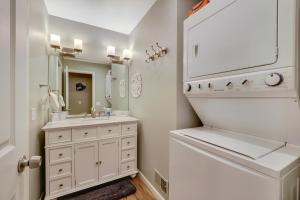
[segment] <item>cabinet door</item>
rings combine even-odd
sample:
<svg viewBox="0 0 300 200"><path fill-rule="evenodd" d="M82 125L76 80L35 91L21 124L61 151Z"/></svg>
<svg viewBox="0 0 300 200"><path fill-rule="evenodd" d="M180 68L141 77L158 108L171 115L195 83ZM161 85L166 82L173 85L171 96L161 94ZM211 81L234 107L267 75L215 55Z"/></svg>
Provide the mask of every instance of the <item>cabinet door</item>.
<svg viewBox="0 0 300 200"><path fill-rule="evenodd" d="M77 144L75 147L75 173L76 187L93 184L93 183L98 182L98 142L91 142L87 143Z"/></svg>
<svg viewBox="0 0 300 200"><path fill-rule="evenodd" d="M118 137L113 139L109 139L100 141L99 144L99 155L101 163L101 164L99 168L99 174L100 180L110 179L116 176L118 176L118 169L119 161L118 163L119 157L118 159L119 153L119 141Z"/></svg>

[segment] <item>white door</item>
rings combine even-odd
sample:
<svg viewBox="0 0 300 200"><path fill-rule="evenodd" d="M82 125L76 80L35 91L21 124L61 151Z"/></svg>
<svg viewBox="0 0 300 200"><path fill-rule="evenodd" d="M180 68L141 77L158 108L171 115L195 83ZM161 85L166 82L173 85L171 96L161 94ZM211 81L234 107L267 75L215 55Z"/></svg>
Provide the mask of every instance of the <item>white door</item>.
<svg viewBox="0 0 300 200"><path fill-rule="evenodd" d="M257 67L272 64L277 61L277 5L277 0L227 0L214 0L201 10L185 22L185 57L187 65L187 69L188 77L191 78L231 71L246 68Z"/></svg>
<svg viewBox="0 0 300 200"><path fill-rule="evenodd" d="M76 187L93 184L93 183L98 182L98 142L89 142L87 143L77 144L75 147L75 173Z"/></svg>
<svg viewBox="0 0 300 200"><path fill-rule="evenodd" d="M99 143L99 156L101 163L99 169L99 176L100 180L110 179L116 176L118 176L118 166L119 156L118 158L119 152L118 154L119 146L119 141L118 137L117 139L113 139L101 140Z"/></svg>
<svg viewBox="0 0 300 200"><path fill-rule="evenodd" d="M21 173L18 173L17 167L19 158L25 154L28 158L29 150L28 111L28 62L27 39L28 35L27 10L27 1L17 0L1 0L0 5L0 47L1 51L0 56L0 83L1 87L0 110L0 200L29 200L29 177L28 168Z"/></svg>

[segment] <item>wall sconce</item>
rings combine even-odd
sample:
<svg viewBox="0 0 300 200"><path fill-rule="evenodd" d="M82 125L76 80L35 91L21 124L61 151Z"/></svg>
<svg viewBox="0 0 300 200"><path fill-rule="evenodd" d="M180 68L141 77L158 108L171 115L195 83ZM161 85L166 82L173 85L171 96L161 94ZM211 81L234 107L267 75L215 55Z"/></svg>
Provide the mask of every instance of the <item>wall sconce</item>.
<svg viewBox="0 0 300 200"><path fill-rule="evenodd" d="M124 60L128 61L129 60L132 58L132 53L131 51L127 49L123 50L123 55L121 59L121 57L116 55L116 48L113 46L108 46L107 49L107 57L110 57L112 62L112 63L123 64Z"/></svg>
<svg viewBox="0 0 300 200"><path fill-rule="evenodd" d="M111 58L117 57L116 56L115 47L113 46L108 46L107 49L107 56Z"/></svg>
<svg viewBox="0 0 300 200"><path fill-rule="evenodd" d="M132 57L132 52L130 50L126 49L123 51L123 59L126 60L130 60Z"/></svg>
<svg viewBox="0 0 300 200"><path fill-rule="evenodd" d="M82 40L78 39L74 39L74 51L78 53L82 53Z"/></svg>
<svg viewBox="0 0 300 200"><path fill-rule="evenodd" d="M63 47L61 48L61 44L60 37L59 35L51 34L50 37L50 46L55 49L56 52L58 48L59 49L62 49L61 50L57 52L63 56L67 56L74 57L80 53L82 53L83 49L83 44L82 40L78 39L74 39L74 47L72 48Z"/></svg>
<svg viewBox="0 0 300 200"><path fill-rule="evenodd" d="M60 41L60 36L59 35L51 34L50 37L50 45L51 47L56 49L60 49L60 44L61 46Z"/></svg>

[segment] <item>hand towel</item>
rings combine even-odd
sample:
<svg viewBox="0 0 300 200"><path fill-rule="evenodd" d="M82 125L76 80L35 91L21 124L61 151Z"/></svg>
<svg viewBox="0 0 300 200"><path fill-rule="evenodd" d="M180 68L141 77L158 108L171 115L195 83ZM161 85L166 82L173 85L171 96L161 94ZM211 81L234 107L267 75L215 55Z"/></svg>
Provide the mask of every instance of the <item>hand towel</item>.
<svg viewBox="0 0 300 200"><path fill-rule="evenodd" d="M50 91L49 98L50 105L52 112L58 112L60 108L59 104L59 100L57 95L55 93L51 92Z"/></svg>

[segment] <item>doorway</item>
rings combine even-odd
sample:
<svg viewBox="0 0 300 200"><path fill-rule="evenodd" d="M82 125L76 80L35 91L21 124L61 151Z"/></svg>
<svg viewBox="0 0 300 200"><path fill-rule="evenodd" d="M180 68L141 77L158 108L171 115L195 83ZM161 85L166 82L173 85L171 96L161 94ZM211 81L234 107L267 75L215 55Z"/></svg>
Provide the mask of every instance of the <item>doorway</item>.
<svg viewBox="0 0 300 200"><path fill-rule="evenodd" d="M69 112L69 115L81 115L85 113L90 114L91 112L91 108L96 106L95 105L94 99L95 97L95 76L93 72L86 72L80 71L70 70L67 72L66 89L66 106Z"/></svg>

